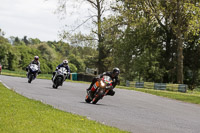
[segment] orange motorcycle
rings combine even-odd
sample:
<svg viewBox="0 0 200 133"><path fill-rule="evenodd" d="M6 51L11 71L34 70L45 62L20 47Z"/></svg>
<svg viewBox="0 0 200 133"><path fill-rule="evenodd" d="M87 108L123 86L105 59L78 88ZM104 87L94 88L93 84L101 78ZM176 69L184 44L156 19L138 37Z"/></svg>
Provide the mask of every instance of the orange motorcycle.
<svg viewBox="0 0 200 133"><path fill-rule="evenodd" d="M113 82L110 76L104 76L101 78L96 82L94 84L91 89L86 96L85 101L88 103L93 102L91 103L95 104L106 95L107 95L108 92L112 89L113 89L112 82Z"/></svg>

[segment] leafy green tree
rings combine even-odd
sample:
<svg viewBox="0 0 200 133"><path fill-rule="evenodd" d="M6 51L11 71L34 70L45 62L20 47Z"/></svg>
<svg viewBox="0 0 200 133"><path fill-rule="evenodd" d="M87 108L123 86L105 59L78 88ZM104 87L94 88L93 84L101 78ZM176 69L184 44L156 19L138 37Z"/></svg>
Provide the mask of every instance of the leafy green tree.
<svg viewBox="0 0 200 133"><path fill-rule="evenodd" d="M36 49L34 49L24 44L22 45L18 45L13 47L17 50L16 51L18 59L18 63L16 64L19 64L18 67L23 69L24 71L25 69L30 63L34 58L35 55L39 55L40 52Z"/></svg>
<svg viewBox="0 0 200 133"><path fill-rule="evenodd" d="M6 68L11 70L13 66L12 63L13 59L12 52L12 48L11 44L9 44L8 40L2 36L0 36L0 63L2 64L3 68Z"/></svg>
<svg viewBox="0 0 200 133"><path fill-rule="evenodd" d="M77 72L78 69L77 68L74 64L70 63L69 64L69 65L71 73L73 73Z"/></svg>
<svg viewBox="0 0 200 133"><path fill-rule="evenodd" d="M0 27L0 36L2 36L2 38L5 34L5 33Z"/></svg>
<svg viewBox="0 0 200 133"><path fill-rule="evenodd" d="M184 48L184 83L188 84L190 89L194 89L196 86L200 85L200 80L199 76L200 68L200 62L199 58L200 54L200 42L198 42L199 38L199 36L196 36L191 33L191 34L188 35L188 40L189 40L186 44Z"/></svg>
<svg viewBox="0 0 200 133"><path fill-rule="evenodd" d="M51 61L49 60L56 60L57 59L56 50L55 52L53 48L52 50L51 46L50 48L47 43L41 43L36 45L35 44L36 49L38 49L39 50L41 54L43 59Z"/></svg>
<svg viewBox="0 0 200 133"><path fill-rule="evenodd" d="M183 75L183 45L185 41L185 39L188 33L192 31L198 34L198 30L193 30L200 25L198 15L200 11L199 6L199 2L197 1L183 0L175 0L167 1L157 0L153 1L145 0L144 3L144 9L147 9L150 14L157 20L161 27L163 27L167 33L173 33L174 37L175 37L175 41L177 48L177 53L176 51L177 59L177 82L179 83L183 83L184 76ZM195 25L191 26L191 24L192 23ZM171 35L167 34L169 35L168 37Z"/></svg>
<svg viewBox="0 0 200 133"><path fill-rule="evenodd" d="M103 38L102 29L102 20L103 14L104 14L106 9L106 5L108 5L110 1L106 0L77 0L78 2L83 3L85 2L91 6L91 8L96 12L90 12L94 15L89 16L89 18L85 20L82 24L78 25L73 31L77 29L82 25L88 21L88 20L92 19L92 20L96 27L96 30L92 30L95 35L96 33L97 38L98 46L97 44L98 49L97 49L99 54L98 57L97 66L99 70L100 73L103 72L105 67L102 65L104 64L103 60L106 56L104 50ZM66 12L66 5L68 0L61 0L60 2L59 0L58 12L63 13L65 10ZM65 37L66 35L67 34L62 35ZM93 19L94 17L96 20Z"/></svg>
<svg viewBox="0 0 200 133"><path fill-rule="evenodd" d="M146 81L153 82L157 82L162 83L163 81L163 76L166 70L164 69L166 68L161 68L160 61L159 63L159 58L161 58L160 52L158 47L158 49L154 49L154 52L153 52L149 49L145 50L145 51L140 57L136 58L135 63L134 61L134 66L135 66L133 70L137 73L134 74L140 78L144 79Z"/></svg>
<svg viewBox="0 0 200 133"><path fill-rule="evenodd" d="M137 47L132 47L133 53L131 54L135 59L139 58L145 52L150 50L154 53L155 46L159 47L161 53L158 55L162 55L163 59L162 58L158 59L161 68L164 68L165 72L163 80L165 82L174 81L173 75L178 78L174 82L183 83L183 48L183 44L187 42L186 38L187 38L188 33L192 32L196 35L198 32L197 27L199 27L199 18L197 17L199 13L199 4L197 1L181 0L164 1L160 0L155 0L151 1L147 0L143 1L137 0L128 0L124 1L120 0L117 0L118 4L113 8L116 13L118 13L118 18L121 22L121 29L125 31L124 37L129 35L125 34L129 32L130 36L125 40L121 39L121 43L127 42L131 38L133 38L131 42L135 45L138 41ZM127 43L128 50L124 49L126 52L130 53L130 49L131 43ZM133 35L138 35L135 39L131 36L135 36ZM136 33L131 35L129 31ZM125 70L130 69L130 67L126 67ZM121 45L119 48L123 48ZM178 72L172 75L176 71ZM138 30L140 32L135 32Z"/></svg>
<svg viewBox="0 0 200 133"><path fill-rule="evenodd" d="M153 51L154 48L157 41L154 37L153 27L154 23L153 24L149 24L147 19L144 15L140 13L141 8L140 7L139 9L135 8L137 3L138 4L135 0L135 3L128 1L120 1L120 4L118 4L114 7L113 8L117 15L116 17L110 17L112 18L106 20L110 26L110 27L105 28L109 34L106 35L106 39L111 38L107 41L111 44L112 51L113 51L112 55L114 56L114 61L113 65L116 64L121 68L124 73L125 71L125 76L124 74L125 79L133 79L133 78L135 74L134 70L138 70L139 69L135 69L134 63L136 59L140 57L146 49L150 49ZM137 66L140 67L142 66Z"/></svg>
<svg viewBox="0 0 200 133"><path fill-rule="evenodd" d="M30 44L29 39L28 41L27 36L23 36L25 37L21 40L27 45Z"/></svg>
<svg viewBox="0 0 200 133"><path fill-rule="evenodd" d="M36 44L40 44L41 42L38 38L32 39L34 38L29 38L28 40L32 46L33 45Z"/></svg>
<svg viewBox="0 0 200 133"><path fill-rule="evenodd" d="M78 72L84 72L85 70L85 66L84 61L77 56L76 56L72 54L68 57L70 63L75 65L77 69Z"/></svg>
<svg viewBox="0 0 200 133"><path fill-rule="evenodd" d="M10 70L15 70L16 66L17 68L16 58L14 50L11 45L12 44L6 43L0 43L0 48L1 46L0 53L0 61L3 66L3 68L6 68Z"/></svg>

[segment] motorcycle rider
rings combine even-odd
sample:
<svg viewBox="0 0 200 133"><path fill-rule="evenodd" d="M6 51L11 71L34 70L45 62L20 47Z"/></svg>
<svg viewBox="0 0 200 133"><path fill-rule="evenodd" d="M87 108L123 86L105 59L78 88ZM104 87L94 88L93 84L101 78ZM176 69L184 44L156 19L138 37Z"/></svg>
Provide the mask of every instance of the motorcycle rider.
<svg viewBox="0 0 200 133"><path fill-rule="evenodd" d="M68 65L68 60L63 60L63 62L57 66L55 72L53 72L52 79L52 81L55 75L59 68L60 70L60 67L65 67L68 73L69 76L70 72L70 67ZM66 80L68 76L66 76L66 79L64 80Z"/></svg>
<svg viewBox="0 0 200 133"><path fill-rule="evenodd" d="M109 95L113 96L115 94L115 90L114 92L113 90L118 83L119 85L120 81L118 80L118 76L120 72L120 69L116 67L114 67L112 72L105 72L102 74L101 74L98 76L94 78L93 79L91 84L89 88L87 89L87 93L91 93L89 94L93 96L96 90L95 91L91 91L91 89L95 82L97 81L104 76L104 75L109 76L111 77L113 81L112 86L113 84L113 89L112 89L106 94Z"/></svg>
<svg viewBox="0 0 200 133"><path fill-rule="evenodd" d="M34 60L30 61L32 62L27 66L29 67L26 67L26 69L27 73L29 69L31 64L36 64L38 67L38 74L42 73L41 72L40 67L39 57L38 56L34 56Z"/></svg>

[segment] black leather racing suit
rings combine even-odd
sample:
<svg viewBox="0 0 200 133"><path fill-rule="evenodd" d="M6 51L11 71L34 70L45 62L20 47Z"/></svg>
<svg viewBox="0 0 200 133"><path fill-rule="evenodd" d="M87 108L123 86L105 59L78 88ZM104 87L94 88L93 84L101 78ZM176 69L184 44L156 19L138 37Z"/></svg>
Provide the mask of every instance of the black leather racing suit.
<svg viewBox="0 0 200 133"><path fill-rule="evenodd" d="M107 95L109 95L113 96L115 94L115 90L114 92L113 90L117 84L119 84L118 76L113 77L112 74L113 76L112 72L104 72L104 73L97 76L98 77L93 78L92 82L90 86L87 90L87 91L91 90L92 87L95 82L99 80L97 79L99 79L106 75L106 76L110 76L112 78L113 82L112 85L113 83L113 89L108 92Z"/></svg>

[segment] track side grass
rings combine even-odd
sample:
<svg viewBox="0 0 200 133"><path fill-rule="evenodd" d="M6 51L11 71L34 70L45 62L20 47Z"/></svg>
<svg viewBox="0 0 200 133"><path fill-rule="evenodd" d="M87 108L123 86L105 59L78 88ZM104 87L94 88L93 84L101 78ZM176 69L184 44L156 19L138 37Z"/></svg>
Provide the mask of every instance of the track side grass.
<svg viewBox="0 0 200 133"><path fill-rule="evenodd" d="M18 77L24 77L25 79L26 75L26 71L18 70L20 71L14 71L6 70L2 70L2 73L0 74L4 75ZM53 74L40 74L36 77L38 78L43 79L51 79L52 75Z"/></svg>
<svg viewBox="0 0 200 133"><path fill-rule="evenodd" d="M155 95L169 98L182 101L190 103L199 104L200 104L200 92L196 91L189 91L186 93L177 92L169 91L158 90L148 89L138 88L132 87L128 87L118 86L117 88L132 90L139 91Z"/></svg>
<svg viewBox="0 0 200 133"><path fill-rule="evenodd" d="M43 104L42 102L29 99L25 97L20 95L13 91L6 88L0 83L0 132L3 133L122 133L127 131L122 131L116 128L107 126L91 120L89 120L85 117L69 113L56 109L49 105Z"/></svg>

